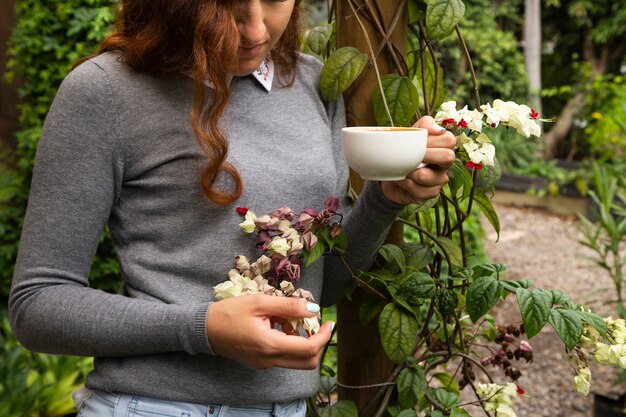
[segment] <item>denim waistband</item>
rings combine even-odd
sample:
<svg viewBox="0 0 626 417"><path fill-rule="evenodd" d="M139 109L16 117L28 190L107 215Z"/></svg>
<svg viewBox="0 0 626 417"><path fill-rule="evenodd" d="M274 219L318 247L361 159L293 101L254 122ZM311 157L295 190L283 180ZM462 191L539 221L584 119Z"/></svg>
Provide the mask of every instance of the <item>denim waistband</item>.
<svg viewBox="0 0 626 417"><path fill-rule="evenodd" d="M112 417L124 417L147 414L154 415L174 415L184 417L224 417L271 416L275 417L306 416L306 404L304 400L298 400L282 403L266 403L239 405L209 404L192 403L166 400L121 393L110 393L103 391L97 390L92 392L89 401L98 402L109 410L106 414Z"/></svg>

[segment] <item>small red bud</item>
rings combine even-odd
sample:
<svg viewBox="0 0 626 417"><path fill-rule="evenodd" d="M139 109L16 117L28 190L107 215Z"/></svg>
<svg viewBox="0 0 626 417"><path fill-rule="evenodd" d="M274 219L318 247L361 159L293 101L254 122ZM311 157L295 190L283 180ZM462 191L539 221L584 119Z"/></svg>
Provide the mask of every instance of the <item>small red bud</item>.
<svg viewBox="0 0 626 417"><path fill-rule="evenodd" d="M244 207L237 207L236 210L237 213L241 215L246 215L248 211L248 208Z"/></svg>

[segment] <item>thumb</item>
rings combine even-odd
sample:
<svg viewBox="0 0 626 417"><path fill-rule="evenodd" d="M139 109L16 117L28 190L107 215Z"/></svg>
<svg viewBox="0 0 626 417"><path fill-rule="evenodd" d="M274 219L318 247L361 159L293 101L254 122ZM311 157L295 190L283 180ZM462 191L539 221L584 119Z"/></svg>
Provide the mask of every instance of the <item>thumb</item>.
<svg viewBox="0 0 626 417"><path fill-rule="evenodd" d="M428 130L428 134L433 135L437 135L442 133L446 131L446 129L436 123L434 119L430 116L425 116L420 118L416 124L416 127L424 128Z"/></svg>
<svg viewBox="0 0 626 417"><path fill-rule="evenodd" d="M312 317L320 312L320 307L318 304L310 302L300 298L267 296L268 295L259 295L257 301L256 310L258 314L271 317L274 316L298 318Z"/></svg>

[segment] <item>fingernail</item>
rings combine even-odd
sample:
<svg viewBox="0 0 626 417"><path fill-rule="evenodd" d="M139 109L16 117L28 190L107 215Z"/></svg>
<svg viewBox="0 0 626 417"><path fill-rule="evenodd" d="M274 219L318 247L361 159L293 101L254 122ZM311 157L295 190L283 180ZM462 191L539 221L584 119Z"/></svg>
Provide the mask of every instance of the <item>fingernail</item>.
<svg viewBox="0 0 626 417"><path fill-rule="evenodd" d="M437 124L436 123L433 127L435 130L440 131L445 130L445 128Z"/></svg>
<svg viewBox="0 0 626 417"><path fill-rule="evenodd" d="M331 332L334 331L336 324L335 322L331 322Z"/></svg>
<svg viewBox="0 0 626 417"><path fill-rule="evenodd" d="M311 313L319 313L320 311L320 307L318 304L312 303L307 303L306 306L307 311L308 311Z"/></svg>

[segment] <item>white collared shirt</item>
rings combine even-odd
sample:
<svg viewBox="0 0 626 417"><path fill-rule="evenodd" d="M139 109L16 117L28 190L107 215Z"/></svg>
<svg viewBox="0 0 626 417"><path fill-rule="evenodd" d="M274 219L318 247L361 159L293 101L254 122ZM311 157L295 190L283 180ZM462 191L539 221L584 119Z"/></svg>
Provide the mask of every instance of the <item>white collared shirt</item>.
<svg viewBox="0 0 626 417"><path fill-rule="evenodd" d="M270 92L272 87L274 75L274 63L269 54L268 56L255 71L251 74L267 92ZM203 83L210 88L213 88L213 84L208 80ZM231 82L233 77L231 75L228 82ZM187 75L192 78L191 74L187 73Z"/></svg>

